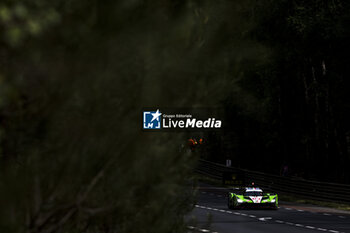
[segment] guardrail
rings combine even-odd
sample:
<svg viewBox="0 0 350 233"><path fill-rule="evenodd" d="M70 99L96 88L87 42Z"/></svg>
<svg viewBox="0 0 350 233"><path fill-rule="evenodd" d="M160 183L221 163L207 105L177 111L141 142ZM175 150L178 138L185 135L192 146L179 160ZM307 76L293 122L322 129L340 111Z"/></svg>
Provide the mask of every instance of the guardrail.
<svg viewBox="0 0 350 233"><path fill-rule="evenodd" d="M350 185L320 182L301 179L302 178L285 177L264 173L231 167L227 167L223 165L204 160L200 160L196 169L197 173L210 177L214 179L221 180L225 172L243 172L245 176L246 180L254 181L256 185L263 188L267 188L279 193L293 194L300 197L310 198L314 200L323 201L330 201L340 203L345 203L350 204Z"/></svg>

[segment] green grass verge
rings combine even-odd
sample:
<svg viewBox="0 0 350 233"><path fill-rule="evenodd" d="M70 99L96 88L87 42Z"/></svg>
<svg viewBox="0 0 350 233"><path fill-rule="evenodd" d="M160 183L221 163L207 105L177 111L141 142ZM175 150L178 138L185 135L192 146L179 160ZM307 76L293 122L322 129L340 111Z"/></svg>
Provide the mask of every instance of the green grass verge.
<svg viewBox="0 0 350 233"><path fill-rule="evenodd" d="M299 204L308 204L315 205L319 206L332 208L342 210L350 211L350 205L346 204L339 203L333 202L320 201L316 200L309 199L298 197L292 195L284 194L279 194L279 200L282 201L291 202Z"/></svg>
<svg viewBox="0 0 350 233"><path fill-rule="evenodd" d="M224 186L223 186L221 181L216 179L211 178L203 175L197 174L194 176L194 180L195 178L198 182L202 182L212 185L216 185L226 187Z"/></svg>

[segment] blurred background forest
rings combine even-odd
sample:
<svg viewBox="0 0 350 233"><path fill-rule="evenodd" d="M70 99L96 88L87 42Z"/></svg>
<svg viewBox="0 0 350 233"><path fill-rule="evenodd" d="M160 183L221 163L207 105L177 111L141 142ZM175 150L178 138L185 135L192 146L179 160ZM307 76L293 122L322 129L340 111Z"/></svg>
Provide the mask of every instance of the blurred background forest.
<svg viewBox="0 0 350 233"><path fill-rule="evenodd" d="M206 135L202 157L217 162L230 158L233 166L279 174L282 164L288 164L291 174L305 178L336 182L350 183L349 160L350 129L349 124L349 71L348 66L350 5L349 1L293 0L236 1L162 0L87 1L75 0L5 0L0 3L0 213L0 232L182 232L185 228L183 215L190 210L193 196L186 187L198 154L179 150L180 145L186 142L186 135L171 133L146 133L141 131L141 109L146 106L195 107L219 107L225 110L224 122L229 125L223 132Z"/></svg>

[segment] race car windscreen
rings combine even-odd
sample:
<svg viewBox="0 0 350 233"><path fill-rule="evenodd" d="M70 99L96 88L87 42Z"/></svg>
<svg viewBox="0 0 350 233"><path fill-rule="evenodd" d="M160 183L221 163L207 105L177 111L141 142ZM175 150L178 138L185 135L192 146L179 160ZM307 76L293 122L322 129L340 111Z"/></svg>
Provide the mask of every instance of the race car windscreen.
<svg viewBox="0 0 350 233"><path fill-rule="evenodd" d="M263 196L263 193L262 192L254 191L248 191L250 192L245 192L245 196Z"/></svg>

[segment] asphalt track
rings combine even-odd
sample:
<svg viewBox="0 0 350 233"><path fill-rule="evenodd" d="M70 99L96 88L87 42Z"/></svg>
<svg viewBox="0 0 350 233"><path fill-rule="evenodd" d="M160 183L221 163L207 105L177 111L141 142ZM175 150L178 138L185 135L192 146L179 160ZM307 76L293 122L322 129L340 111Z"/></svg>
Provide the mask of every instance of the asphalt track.
<svg viewBox="0 0 350 233"><path fill-rule="evenodd" d="M255 209L235 210L228 209L227 204L227 196L226 198L227 189L213 187L202 183L198 191L198 200L192 213L187 217L189 224L189 232L226 233L259 233L263 232L274 233L297 233L330 232L335 233L346 232L350 232L350 213L348 212L314 206L302 205L280 201L280 206L278 210Z"/></svg>

